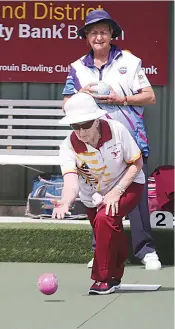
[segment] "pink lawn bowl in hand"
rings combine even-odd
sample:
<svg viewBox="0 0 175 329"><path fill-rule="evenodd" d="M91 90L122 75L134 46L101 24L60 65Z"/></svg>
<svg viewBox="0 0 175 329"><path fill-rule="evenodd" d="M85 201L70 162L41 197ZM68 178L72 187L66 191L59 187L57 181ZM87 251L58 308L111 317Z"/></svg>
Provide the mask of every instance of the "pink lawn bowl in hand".
<svg viewBox="0 0 175 329"><path fill-rule="evenodd" d="M38 287L41 292L46 295L51 295L55 293L57 291L58 287L58 283L57 279L55 275L51 273L45 273L41 275L38 280Z"/></svg>

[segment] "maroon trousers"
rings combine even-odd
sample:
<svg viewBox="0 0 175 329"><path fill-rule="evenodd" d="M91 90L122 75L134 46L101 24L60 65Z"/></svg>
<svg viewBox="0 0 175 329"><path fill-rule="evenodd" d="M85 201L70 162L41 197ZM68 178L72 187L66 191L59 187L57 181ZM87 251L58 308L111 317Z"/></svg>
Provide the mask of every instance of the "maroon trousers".
<svg viewBox="0 0 175 329"><path fill-rule="evenodd" d="M87 208L87 214L95 234L96 242L96 246L93 265L91 278L96 281L100 281L104 282L109 281L113 278L119 280L122 278L124 271L124 263L128 256L128 246L127 239L123 231L122 218L129 213L135 208L139 201L141 197L143 191L144 185L135 183L132 183L122 196L119 202L119 210L117 216L112 216L110 211L109 215L105 215L106 206L103 206L97 213L97 208Z"/></svg>

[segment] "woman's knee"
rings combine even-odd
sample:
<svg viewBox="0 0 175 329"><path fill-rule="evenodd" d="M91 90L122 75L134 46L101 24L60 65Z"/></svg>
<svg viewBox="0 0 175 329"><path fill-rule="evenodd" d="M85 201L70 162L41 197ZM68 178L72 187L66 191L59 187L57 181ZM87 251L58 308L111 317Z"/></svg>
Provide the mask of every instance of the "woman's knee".
<svg viewBox="0 0 175 329"><path fill-rule="evenodd" d="M102 226L111 226L111 228L114 223L115 219L115 218L116 217L112 216L112 213L108 215L105 214L105 212L106 208L104 206L104 209L100 210L97 214L95 220L95 225Z"/></svg>
<svg viewBox="0 0 175 329"><path fill-rule="evenodd" d="M110 217L105 214L105 206L104 209L100 209L100 210L101 211L97 212L95 220L95 224L98 225L107 225L109 221L109 218L107 217Z"/></svg>

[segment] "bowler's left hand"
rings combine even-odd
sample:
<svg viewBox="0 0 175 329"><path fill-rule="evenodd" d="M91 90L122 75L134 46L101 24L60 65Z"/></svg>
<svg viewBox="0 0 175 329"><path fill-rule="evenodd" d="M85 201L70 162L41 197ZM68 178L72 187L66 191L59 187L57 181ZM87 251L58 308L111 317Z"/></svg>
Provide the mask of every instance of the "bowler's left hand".
<svg viewBox="0 0 175 329"><path fill-rule="evenodd" d="M118 214L119 201L121 196L121 194L119 192L115 191L111 191L109 192L105 195L103 200L103 204L106 204L106 210L105 214L108 215L109 215L110 210L111 208L112 216L114 216Z"/></svg>

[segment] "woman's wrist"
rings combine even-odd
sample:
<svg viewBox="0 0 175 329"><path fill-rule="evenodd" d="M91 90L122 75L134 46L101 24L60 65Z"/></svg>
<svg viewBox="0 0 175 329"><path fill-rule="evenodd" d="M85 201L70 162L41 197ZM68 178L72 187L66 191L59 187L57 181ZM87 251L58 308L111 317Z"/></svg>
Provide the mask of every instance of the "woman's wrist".
<svg viewBox="0 0 175 329"><path fill-rule="evenodd" d="M125 192L125 190L122 185L118 184L114 187L121 193L119 194L123 195Z"/></svg>
<svg viewBox="0 0 175 329"><path fill-rule="evenodd" d="M57 200L54 200L53 204L54 202L54 207L57 208L63 205L67 205L69 209L71 207L71 203L68 201L63 199L59 200L61 199Z"/></svg>
<svg viewBox="0 0 175 329"><path fill-rule="evenodd" d="M65 205L67 205L70 209L72 202L70 200L62 199L61 202Z"/></svg>
<svg viewBox="0 0 175 329"><path fill-rule="evenodd" d="M123 96L121 102L121 104L119 105L126 106L128 105L127 96Z"/></svg>
<svg viewBox="0 0 175 329"><path fill-rule="evenodd" d="M128 105L127 96L120 97L120 99L117 95L115 102L115 104L117 104L123 106L127 106Z"/></svg>

